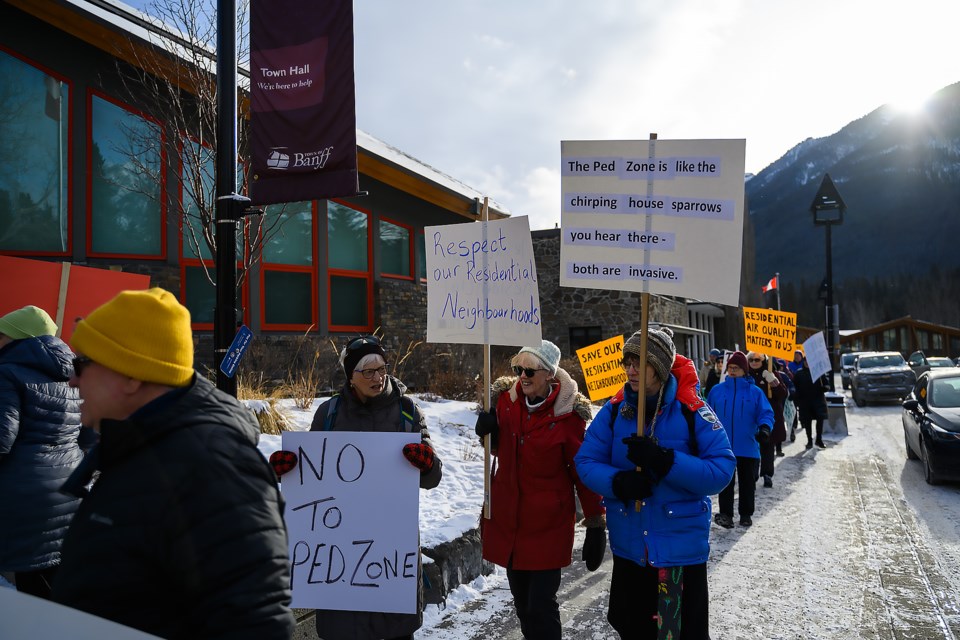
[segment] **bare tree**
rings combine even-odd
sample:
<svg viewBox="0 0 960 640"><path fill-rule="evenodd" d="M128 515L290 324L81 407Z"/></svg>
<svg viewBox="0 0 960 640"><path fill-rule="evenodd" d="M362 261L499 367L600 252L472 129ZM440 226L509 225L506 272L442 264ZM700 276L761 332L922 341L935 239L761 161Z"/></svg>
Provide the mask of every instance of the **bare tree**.
<svg viewBox="0 0 960 640"><path fill-rule="evenodd" d="M179 158L179 171L171 172L180 196L173 201L181 227L185 253L201 258L205 247L213 259L216 254L216 234L215 161L217 149L216 0L153 0L146 10L154 19L145 27L152 46L138 46L132 42L126 57L132 64L118 63L125 91L150 107L162 120L170 141L167 147L170 157ZM248 151L249 122L245 114L248 103L248 74L244 71L249 60L249 0L239 0L237 8L237 40L240 84L238 102L241 113L238 119L238 193L246 193L246 162ZM271 208L270 214L246 220L244 225L247 251L237 251L243 267L237 273L237 286L242 285L250 265L259 260L264 242L279 230L283 208ZM152 176L159 184L160 176L144 159L151 157L147 152L156 142L145 137L142 128L130 128L127 135L129 146L124 152L133 170L143 176ZM208 280L214 281L206 260L202 262Z"/></svg>

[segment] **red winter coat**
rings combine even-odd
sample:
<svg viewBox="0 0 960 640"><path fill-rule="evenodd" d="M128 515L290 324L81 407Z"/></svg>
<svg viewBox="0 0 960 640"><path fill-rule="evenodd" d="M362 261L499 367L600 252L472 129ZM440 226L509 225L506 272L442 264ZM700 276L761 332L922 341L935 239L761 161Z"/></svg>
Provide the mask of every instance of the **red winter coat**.
<svg viewBox="0 0 960 640"><path fill-rule="evenodd" d="M561 368L557 373L557 382L545 402L534 413L529 412L517 378L502 378L495 383L493 391L501 390L496 406L499 430L499 443L491 485L491 519L481 518L483 558L498 565L521 570L546 570L568 566L571 562L576 514L574 490L579 498L584 516L589 517L605 513L600 497L582 484L575 470L574 457L583 441L586 422L591 416L588 399L578 393L576 383Z"/></svg>

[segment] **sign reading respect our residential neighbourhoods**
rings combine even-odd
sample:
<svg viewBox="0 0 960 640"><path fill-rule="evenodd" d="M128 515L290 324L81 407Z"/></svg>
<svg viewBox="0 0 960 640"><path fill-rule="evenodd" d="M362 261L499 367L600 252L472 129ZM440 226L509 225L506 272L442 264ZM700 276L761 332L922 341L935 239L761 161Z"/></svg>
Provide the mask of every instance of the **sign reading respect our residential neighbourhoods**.
<svg viewBox="0 0 960 640"><path fill-rule="evenodd" d="M745 341L747 350L765 354L772 357L778 357L791 361L795 351L796 327L797 319L795 313L761 308L743 307L744 317Z"/></svg>
<svg viewBox="0 0 960 640"><path fill-rule="evenodd" d="M651 140L647 141L562 141L561 146L561 185L562 191L560 284L564 286L622 290L684 296L738 307L739 302L744 190L745 140Z"/></svg>
<svg viewBox="0 0 960 640"><path fill-rule="evenodd" d="M589 395L590 401L596 401L611 397L627 382L627 375L624 371L621 364L623 356L622 351L624 341L622 335L593 344L576 351L584 376Z"/></svg>
<svg viewBox="0 0 960 640"><path fill-rule="evenodd" d="M542 311L540 306L537 274L527 216L500 220L425 227L425 242L427 281L427 342L537 346L541 344Z"/></svg>
<svg viewBox="0 0 960 640"><path fill-rule="evenodd" d="M285 520L288 532L293 607L356 611L415 613L417 605L419 547L419 472L402 455L403 445L420 441L420 433L324 432L283 432L282 449L297 452L297 466L282 477L281 490L286 502Z"/></svg>

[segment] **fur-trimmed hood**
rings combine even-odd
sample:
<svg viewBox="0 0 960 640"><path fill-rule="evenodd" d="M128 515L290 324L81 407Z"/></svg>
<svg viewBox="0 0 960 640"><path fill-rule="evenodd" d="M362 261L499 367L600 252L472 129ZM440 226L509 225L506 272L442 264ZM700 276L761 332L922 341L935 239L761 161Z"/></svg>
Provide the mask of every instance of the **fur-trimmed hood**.
<svg viewBox="0 0 960 640"><path fill-rule="evenodd" d="M551 393L554 415L559 417L574 412L588 423L592 418L591 404L588 398L579 392L577 383L569 375L565 370L559 367L555 376L559 389L556 394ZM516 402L521 394L519 387L519 378L515 376L505 376L497 379L491 386L491 406L496 407L500 394L508 391L511 402Z"/></svg>

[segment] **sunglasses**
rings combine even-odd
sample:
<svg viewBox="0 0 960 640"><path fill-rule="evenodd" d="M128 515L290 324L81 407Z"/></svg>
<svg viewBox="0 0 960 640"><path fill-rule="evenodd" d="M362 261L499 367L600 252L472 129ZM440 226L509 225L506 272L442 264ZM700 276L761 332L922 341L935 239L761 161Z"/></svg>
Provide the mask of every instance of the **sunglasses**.
<svg viewBox="0 0 960 640"><path fill-rule="evenodd" d="M93 364L94 361L88 357L83 356L80 356L73 358L72 363L74 371L75 377L80 377L85 369L91 364Z"/></svg>
<svg viewBox="0 0 960 640"><path fill-rule="evenodd" d="M372 380L376 374L382 378L386 377L387 372L389 365L385 363L385 364L377 368L363 369L354 370L367 380Z"/></svg>
<svg viewBox="0 0 960 640"><path fill-rule="evenodd" d="M518 377L525 374L527 378L532 378L537 371L544 371L547 369L539 368L527 368L514 365L512 368L513 371Z"/></svg>
<svg viewBox="0 0 960 640"><path fill-rule="evenodd" d="M358 348L366 344L372 344L377 346L381 346L380 339L375 336L363 336L353 340L347 344L346 349L348 352Z"/></svg>
<svg viewBox="0 0 960 640"><path fill-rule="evenodd" d="M747 362L756 363L763 362L763 359L761 358L751 358L747 360L749 361Z"/></svg>

